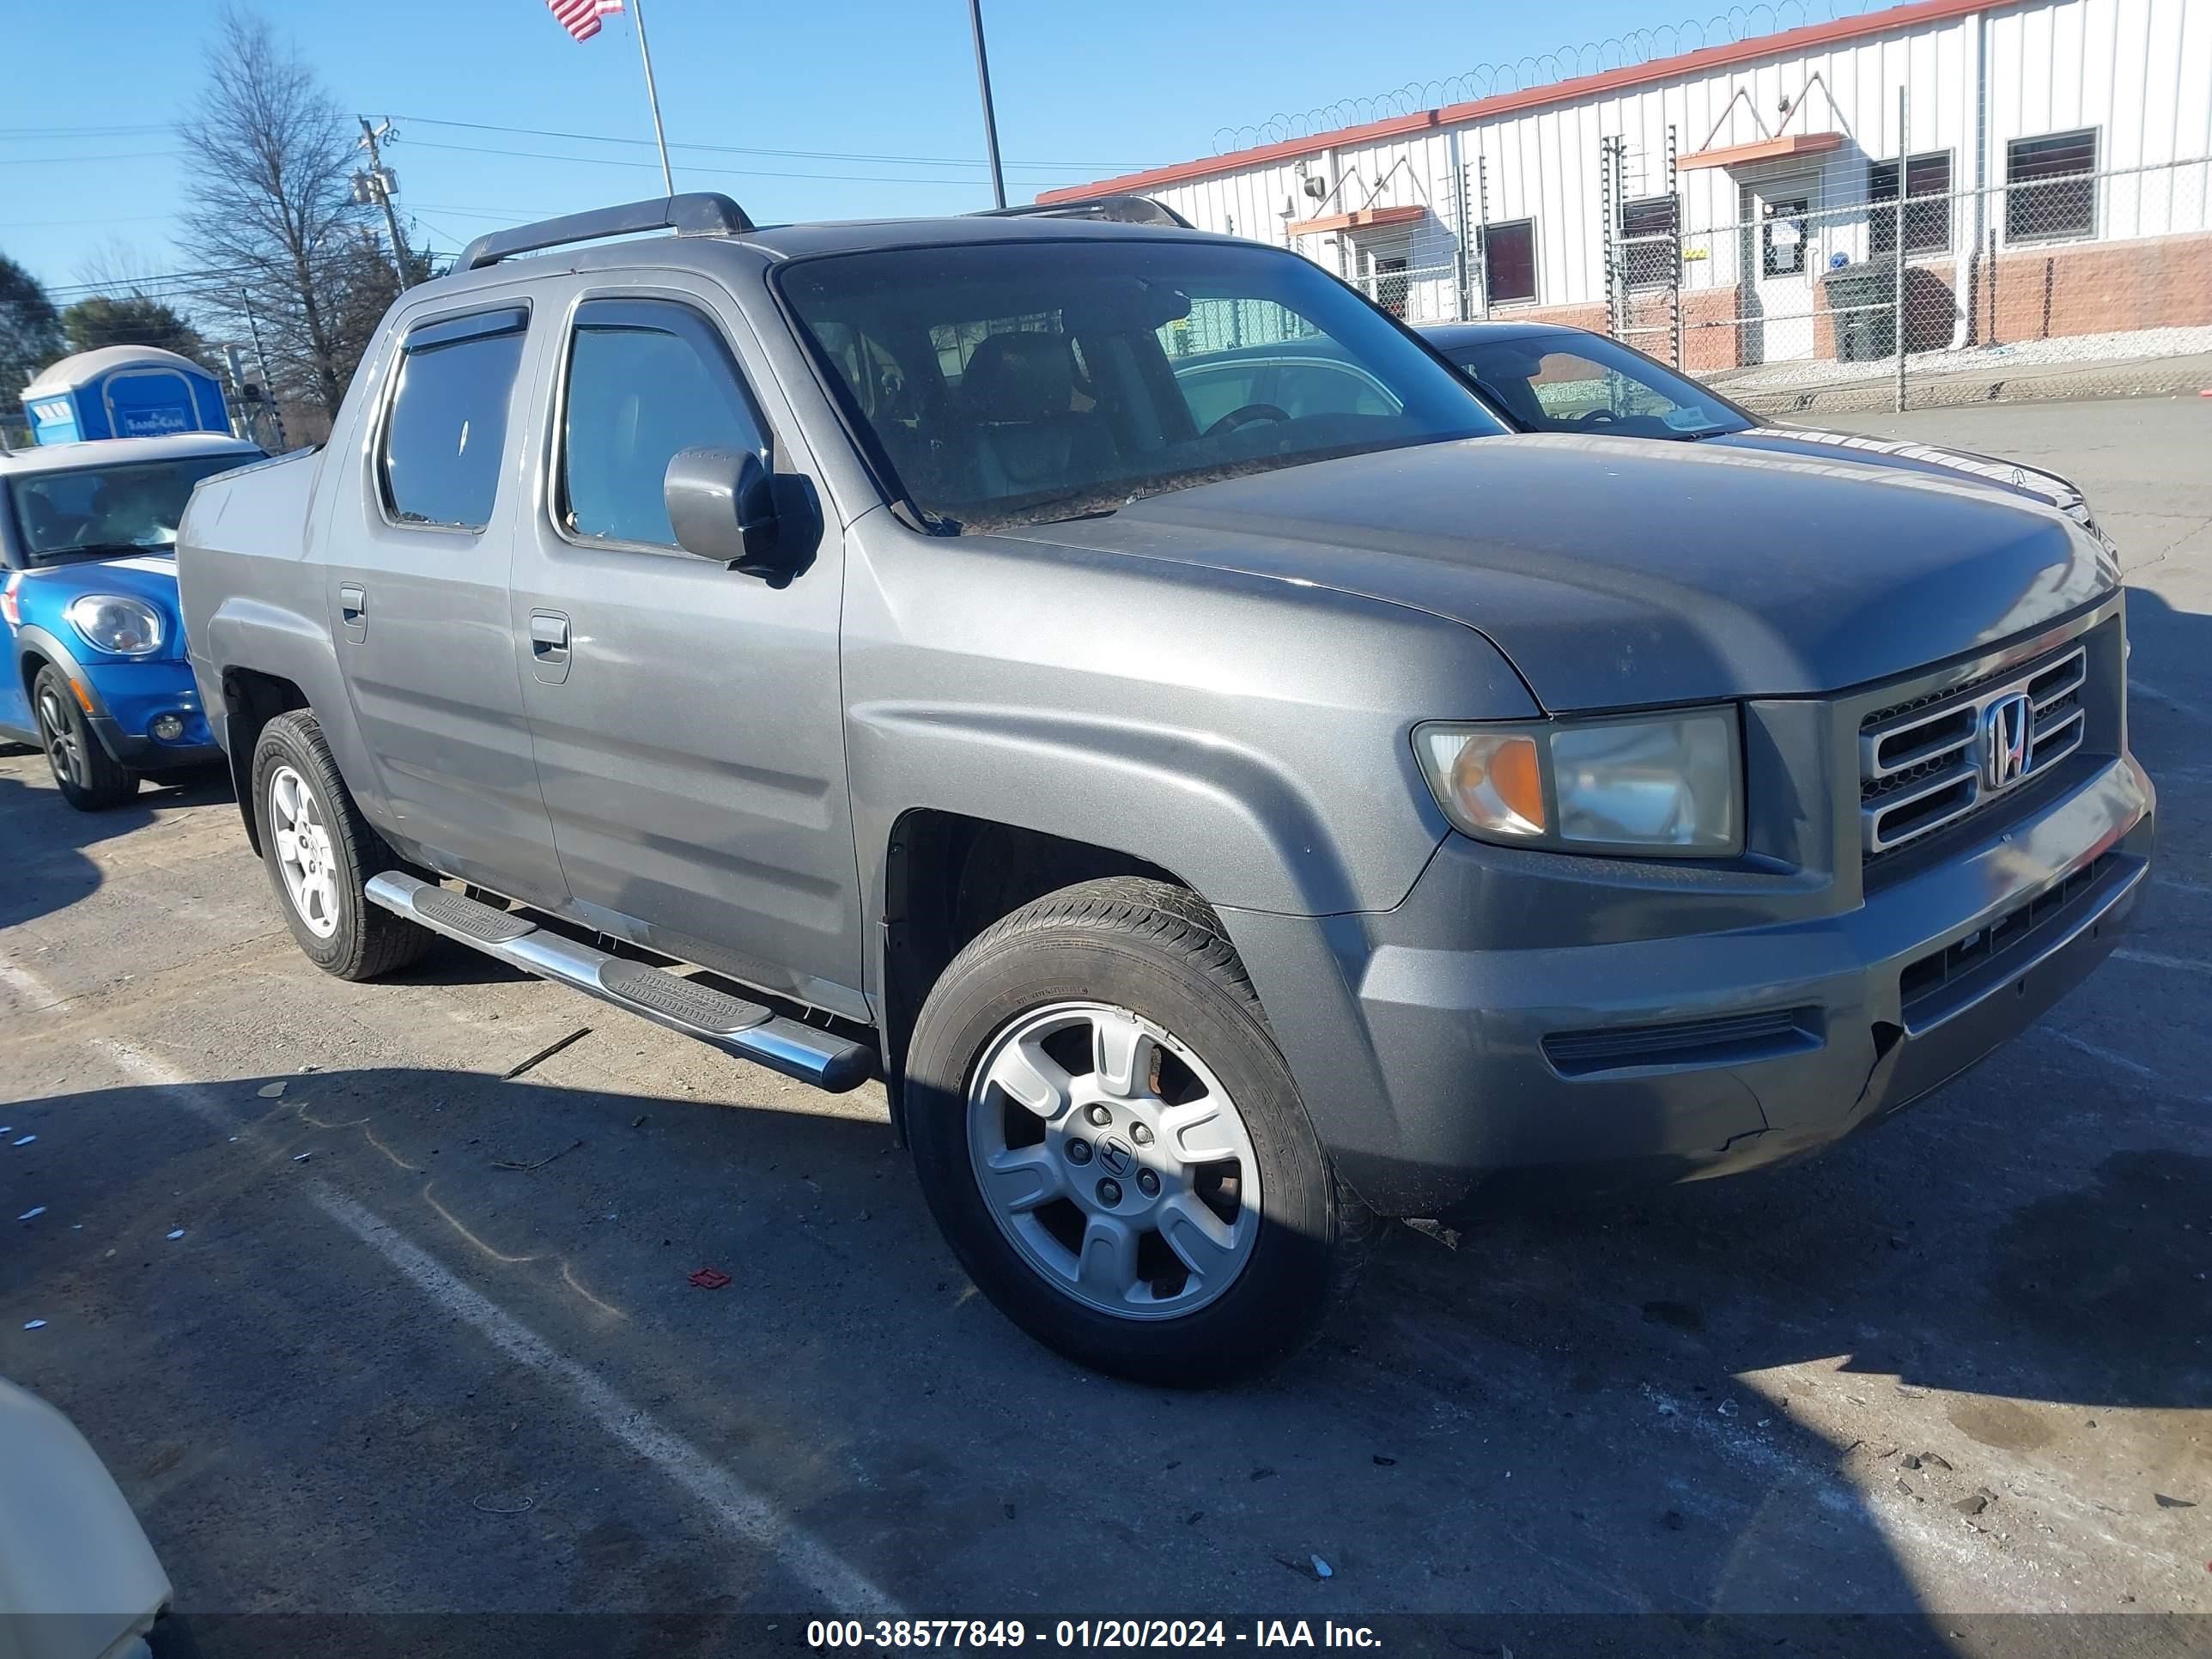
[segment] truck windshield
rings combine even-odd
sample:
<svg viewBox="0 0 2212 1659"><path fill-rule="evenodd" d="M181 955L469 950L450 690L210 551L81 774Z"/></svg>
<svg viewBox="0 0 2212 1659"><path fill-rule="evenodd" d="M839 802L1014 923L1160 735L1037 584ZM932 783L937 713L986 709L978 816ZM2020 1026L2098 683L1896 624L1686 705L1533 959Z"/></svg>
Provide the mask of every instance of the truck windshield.
<svg viewBox="0 0 2212 1659"><path fill-rule="evenodd" d="M780 289L878 464L931 529L984 531L1109 512L1134 499L1237 475L1363 452L1498 434L1507 429L1451 370L1407 337L1389 319L1301 257L1258 246L1165 238L971 245L868 252L795 262L780 272Z"/></svg>
<svg viewBox="0 0 2212 1659"><path fill-rule="evenodd" d="M20 473L7 480L21 545L32 562L48 562L72 556L111 556L138 550L167 550L173 547L177 529L193 486L203 478L240 466L255 459L252 453L239 452L132 464Z"/></svg>

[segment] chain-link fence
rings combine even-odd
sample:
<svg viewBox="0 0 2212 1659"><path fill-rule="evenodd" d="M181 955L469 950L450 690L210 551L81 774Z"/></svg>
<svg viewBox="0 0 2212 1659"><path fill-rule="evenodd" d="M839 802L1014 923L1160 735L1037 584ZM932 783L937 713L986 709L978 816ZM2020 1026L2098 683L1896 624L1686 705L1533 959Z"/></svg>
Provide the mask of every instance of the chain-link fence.
<svg viewBox="0 0 2212 1659"><path fill-rule="evenodd" d="M2001 346L2015 366L2212 350L2212 158L2103 171L2067 170L2061 165L2039 170L2015 157L2011 182L1979 190L1948 189L1948 155L1907 160L1901 201L1897 162L1870 164L1863 189L1840 201L1788 185L1743 185L1739 222L1680 235L1620 239L1615 257L1644 278L1625 281L1607 331L1674 366L1745 392L1841 384L1893 373L1903 397L1912 376L1965 368Z"/></svg>
<svg viewBox="0 0 2212 1659"><path fill-rule="evenodd" d="M1393 237L1348 233L1310 251L1385 308L1414 325L1488 317L1558 321L1601 331L1753 402L1825 387L1891 380L1902 401L1914 381L2001 360L2010 368L2212 352L2212 156L2099 170L2088 146L2039 138L2002 147L2006 184L1954 190L1949 150L1796 174L1751 173L1693 191L1608 191L1590 244L1601 270L1589 299L1562 304L1539 302L1534 222L1493 222L1475 181L1425 206L1422 218ZM1188 325L1192 351L1262 343L1246 319L1194 316ZM1710 208L1725 201L1728 222L1685 225L1685 204Z"/></svg>

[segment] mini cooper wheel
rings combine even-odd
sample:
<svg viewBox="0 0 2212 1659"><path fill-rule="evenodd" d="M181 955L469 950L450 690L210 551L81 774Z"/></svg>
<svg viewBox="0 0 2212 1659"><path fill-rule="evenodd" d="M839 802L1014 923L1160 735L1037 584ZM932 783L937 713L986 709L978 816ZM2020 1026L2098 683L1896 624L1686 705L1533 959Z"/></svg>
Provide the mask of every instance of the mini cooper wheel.
<svg viewBox="0 0 2212 1659"><path fill-rule="evenodd" d="M60 793L70 805L82 811L100 811L123 804L137 794L140 779L109 756L88 722L64 674L52 665L42 668L33 682L33 702L40 744Z"/></svg>
<svg viewBox="0 0 2212 1659"><path fill-rule="evenodd" d="M436 940L430 932L368 903L363 890L369 877L404 865L361 815L337 769L312 712L301 710L282 714L265 726L255 750L251 773L264 862L290 931L303 951L324 970L349 980L368 980L418 960Z"/></svg>
<svg viewBox="0 0 2212 1659"><path fill-rule="evenodd" d="M1082 1363L1140 1381L1188 1387L1226 1381L1280 1359L1316 1330L1347 1278L1365 1213L1336 1184L1242 966L1208 908L1183 889L1120 877L1069 888L1015 912L973 940L939 979L917 1020L905 1073L905 1122L927 1195L947 1240L980 1288L1029 1334Z"/></svg>

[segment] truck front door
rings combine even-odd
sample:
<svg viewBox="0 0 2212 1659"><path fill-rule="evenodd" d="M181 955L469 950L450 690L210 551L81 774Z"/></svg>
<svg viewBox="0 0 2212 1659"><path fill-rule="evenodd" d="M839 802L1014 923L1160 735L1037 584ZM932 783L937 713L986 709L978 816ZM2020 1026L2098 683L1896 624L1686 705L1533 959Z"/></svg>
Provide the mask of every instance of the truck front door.
<svg viewBox="0 0 2212 1659"><path fill-rule="evenodd" d="M531 389L526 365L533 338L528 307L511 300L478 300L466 310L429 314L408 324L379 395L354 418L365 429L337 434L332 453L352 452L362 471L356 489L338 492L325 558L331 635L374 781L355 793L396 841L442 871L541 905L557 906L566 896L521 705L516 649L507 620L515 497L529 494L513 455Z"/></svg>
<svg viewBox="0 0 2212 1659"><path fill-rule="evenodd" d="M612 292L583 289L548 374L554 410L541 507L518 532L510 629L525 656L522 683L544 797L576 915L610 933L816 1005L863 1018L857 882L847 790L838 657L842 546L833 522L811 568L780 587L694 556L678 547L663 500L664 473L678 450L699 445L752 450L777 470L807 472L811 465L771 384L742 368L750 337L736 308L708 284L675 272L650 272Z"/></svg>

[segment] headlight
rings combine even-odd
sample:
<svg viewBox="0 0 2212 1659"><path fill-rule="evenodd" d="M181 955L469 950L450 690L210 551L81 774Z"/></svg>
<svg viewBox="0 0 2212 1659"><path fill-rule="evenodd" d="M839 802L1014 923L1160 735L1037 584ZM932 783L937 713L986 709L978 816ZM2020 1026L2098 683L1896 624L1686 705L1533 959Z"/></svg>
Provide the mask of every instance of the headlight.
<svg viewBox="0 0 2212 1659"><path fill-rule="evenodd" d="M1480 839L1581 851L1673 856L1724 856L1741 850L1743 835L1738 716L1732 708L1499 726L1438 723L1419 726L1414 734L1417 756L1437 802L1456 827Z"/></svg>
<svg viewBox="0 0 2212 1659"><path fill-rule="evenodd" d="M127 656L147 656L161 647L163 634L162 618L154 608L136 599L115 595L88 594L73 600L64 612L69 622L87 641L100 651Z"/></svg>

